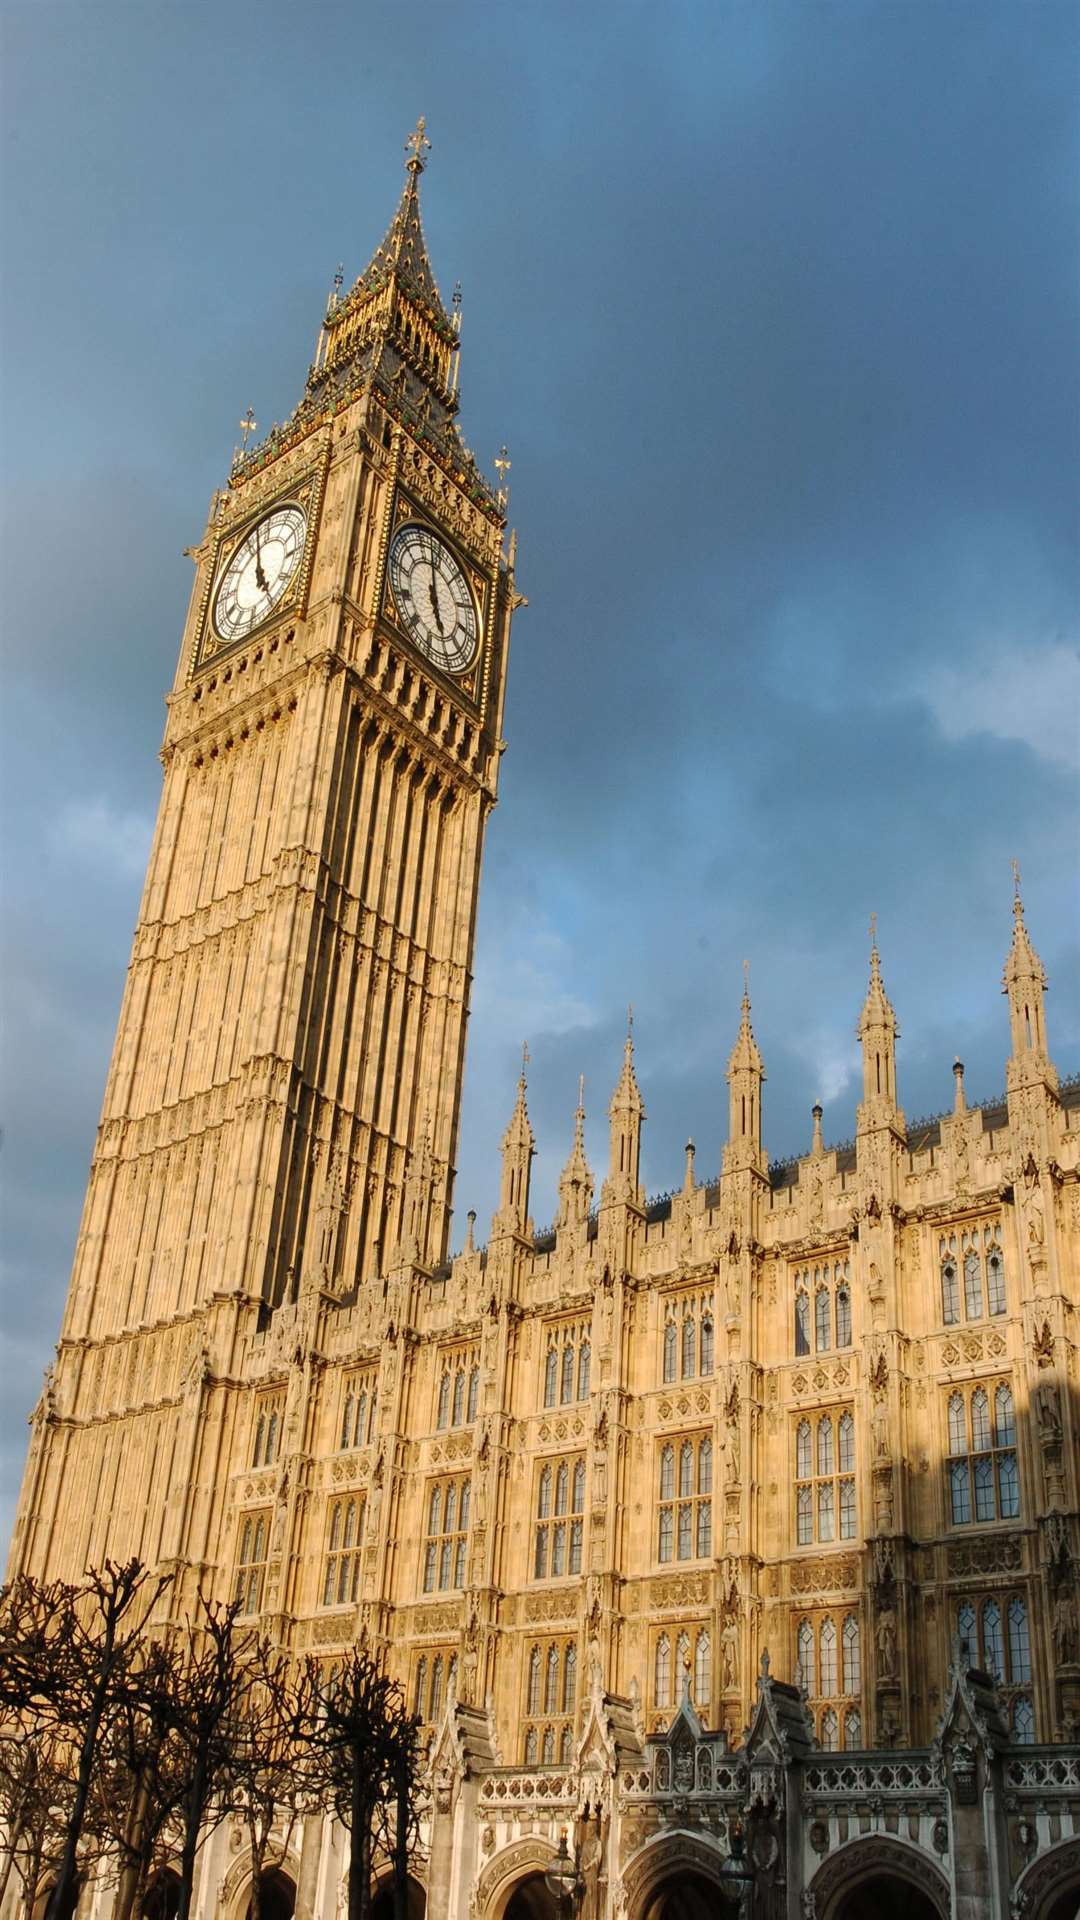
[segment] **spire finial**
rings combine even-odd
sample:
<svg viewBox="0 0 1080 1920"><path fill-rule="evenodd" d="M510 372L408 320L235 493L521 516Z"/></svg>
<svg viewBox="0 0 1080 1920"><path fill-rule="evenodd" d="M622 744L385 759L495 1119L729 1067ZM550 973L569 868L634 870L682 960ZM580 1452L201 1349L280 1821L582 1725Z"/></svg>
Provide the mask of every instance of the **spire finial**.
<svg viewBox="0 0 1080 1920"><path fill-rule="evenodd" d="M579 1087L578 1112L583 1114L584 1110L584 1094L585 1078L583 1073L579 1075Z"/></svg>
<svg viewBox="0 0 1080 1920"><path fill-rule="evenodd" d="M407 170L415 175L423 171L425 165L424 149L430 150L431 144L426 135L426 118L421 115L414 130L409 136L405 144L405 150L409 157L406 162Z"/></svg>
<svg viewBox="0 0 1080 1920"><path fill-rule="evenodd" d="M958 1055L954 1060L953 1071L955 1084L954 1101L954 1112L963 1113L966 1109L964 1081L964 1064Z"/></svg>
<svg viewBox="0 0 1080 1920"><path fill-rule="evenodd" d="M247 443L250 436L257 428L257 423L254 416L253 409L250 405L239 424L242 436L242 451L246 452Z"/></svg>
<svg viewBox="0 0 1080 1920"><path fill-rule="evenodd" d="M749 1004L749 970L750 964L748 958L744 958L742 963L744 984L743 989L743 1002L748 1008Z"/></svg>
<svg viewBox="0 0 1080 1920"><path fill-rule="evenodd" d="M475 1210L471 1209L467 1212L466 1218L467 1224L465 1242L463 1251L467 1254L475 1252L475 1232L476 1214Z"/></svg>
<svg viewBox="0 0 1080 1920"><path fill-rule="evenodd" d="M520 1079L523 1084L526 1077L526 1069L530 1061L530 1055L527 1041L523 1041L522 1046L521 1069Z"/></svg>
<svg viewBox="0 0 1080 1920"><path fill-rule="evenodd" d="M1010 863L1013 876L1014 890L1013 913L1018 920L1023 918L1023 907L1021 891L1021 875L1018 861L1014 857Z"/></svg>
<svg viewBox="0 0 1080 1920"><path fill-rule="evenodd" d="M627 1012L627 1033L626 1037L627 1045L632 1046L633 1042L634 1010L633 1003L628 1003Z"/></svg>
<svg viewBox="0 0 1080 1920"><path fill-rule="evenodd" d="M819 1099L812 1108L812 1153L815 1157L820 1156L824 1153L822 1130L823 1107Z"/></svg>

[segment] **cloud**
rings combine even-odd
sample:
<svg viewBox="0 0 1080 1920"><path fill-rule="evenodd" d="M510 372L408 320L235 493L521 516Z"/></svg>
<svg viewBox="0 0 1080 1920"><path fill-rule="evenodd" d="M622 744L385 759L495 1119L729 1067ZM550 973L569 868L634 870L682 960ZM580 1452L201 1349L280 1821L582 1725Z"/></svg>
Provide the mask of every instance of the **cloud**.
<svg viewBox="0 0 1080 1920"><path fill-rule="evenodd" d="M941 665L929 672L924 693L936 722L947 739L957 741L980 735L1021 742L1042 758L1074 771L1080 758L1080 651L1063 643L1030 643L999 647L959 666Z"/></svg>
<svg viewBox="0 0 1080 1920"><path fill-rule="evenodd" d="M124 877L143 874L148 856L153 830L152 817L139 811L114 807L106 798L99 796L75 798L66 803L52 824L50 843L59 857L73 856Z"/></svg>

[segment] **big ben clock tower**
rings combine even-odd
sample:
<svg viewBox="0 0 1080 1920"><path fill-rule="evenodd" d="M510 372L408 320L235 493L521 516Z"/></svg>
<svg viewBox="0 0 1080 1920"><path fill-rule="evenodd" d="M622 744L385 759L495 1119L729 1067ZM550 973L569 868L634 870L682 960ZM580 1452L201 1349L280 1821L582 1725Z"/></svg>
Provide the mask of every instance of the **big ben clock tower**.
<svg viewBox="0 0 1080 1920"><path fill-rule="evenodd" d="M458 320L444 309L427 256L417 194L427 143L422 120L408 143L405 189L387 234L350 292L332 294L302 401L282 427L238 456L195 553L196 578L166 718L163 791L91 1171L54 1378L36 1426L11 1564L50 1576L78 1573L89 1559L164 1553L98 1414L161 1400L163 1353L197 1354L205 1318L222 1300L263 1327L307 1289L347 1306L378 1281L406 1245L414 1267L433 1268L446 1254L484 825L495 800L514 573L503 549L503 500L481 476L456 427ZM165 1427L138 1440L140 1450L166 1445Z"/></svg>

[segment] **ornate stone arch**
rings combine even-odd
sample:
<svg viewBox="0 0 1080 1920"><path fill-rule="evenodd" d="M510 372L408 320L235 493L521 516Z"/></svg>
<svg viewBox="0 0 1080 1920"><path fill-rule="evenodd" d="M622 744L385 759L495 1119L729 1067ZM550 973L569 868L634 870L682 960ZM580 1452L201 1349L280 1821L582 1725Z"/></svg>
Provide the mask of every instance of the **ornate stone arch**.
<svg viewBox="0 0 1080 1920"><path fill-rule="evenodd" d="M1061 1893L1075 1889L1080 1894L1080 1839L1074 1836L1053 1846L1030 1863L1018 1880L1012 1901L1012 1911L1024 1920L1044 1920Z"/></svg>
<svg viewBox="0 0 1080 1920"><path fill-rule="evenodd" d="M891 1874L926 1894L936 1907L942 1920L949 1920L951 1905L949 1885L940 1868L921 1848L890 1835L878 1833L856 1837L828 1855L810 1883L815 1920L833 1920L842 1900L865 1880L877 1874Z"/></svg>
<svg viewBox="0 0 1080 1920"><path fill-rule="evenodd" d="M660 1835L649 1839L629 1860L621 1875L621 1892L624 1911L628 1920L637 1920L646 1911L653 1896L661 1890L665 1882L688 1872L696 1872L723 1895L727 1890L721 1873L727 1855L709 1838L700 1831L669 1829Z"/></svg>
<svg viewBox="0 0 1080 1920"><path fill-rule="evenodd" d="M232 1920L246 1920L247 1908L252 1882L250 1858L246 1850L231 1864L221 1882L217 1899L217 1911ZM300 1858L290 1849L283 1858L274 1860L268 1870L276 1870L291 1881L295 1888L299 1888Z"/></svg>
<svg viewBox="0 0 1080 1920"><path fill-rule="evenodd" d="M509 1901L520 1882L531 1874L544 1871L557 1851L556 1842L543 1836L535 1836L514 1842L487 1864L479 1876L470 1907L477 1920L501 1920Z"/></svg>

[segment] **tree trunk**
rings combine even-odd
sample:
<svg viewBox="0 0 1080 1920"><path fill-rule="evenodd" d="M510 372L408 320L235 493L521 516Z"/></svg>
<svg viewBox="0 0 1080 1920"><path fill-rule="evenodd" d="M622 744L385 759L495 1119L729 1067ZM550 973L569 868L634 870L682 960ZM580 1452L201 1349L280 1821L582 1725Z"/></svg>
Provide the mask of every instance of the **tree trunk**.
<svg viewBox="0 0 1080 1920"><path fill-rule="evenodd" d="M410 1813L405 1768L401 1767L398 1772L395 1788L395 1832L393 1852L393 1894L394 1920L407 1920L407 1882L409 1817Z"/></svg>
<svg viewBox="0 0 1080 1920"><path fill-rule="evenodd" d="M112 1920L131 1920L139 1887L144 1878L147 1865L144 1840L149 1791L144 1778L137 1788L124 1842L124 1862L119 1875Z"/></svg>
<svg viewBox="0 0 1080 1920"><path fill-rule="evenodd" d="M100 1675L94 1690L79 1752L76 1793L68 1823L63 1852L57 1878L46 1909L46 1920L57 1920L73 1898L77 1875L77 1852L90 1792L95 1752L109 1686L113 1675L113 1656L115 1644L115 1624L111 1623L107 1631Z"/></svg>
<svg viewBox="0 0 1080 1920"><path fill-rule="evenodd" d="M197 1764L190 1789L186 1799L184 1833L180 1871L181 1885L176 1920L189 1920L192 1897L198 1839L206 1809L207 1789L205 1761L201 1758Z"/></svg>
<svg viewBox="0 0 1080 1920"><path fill-rule="evenodd" d="M370 1859L371 1805L364 1765L365 1755L355 1749L352 1755L352 1768L350 1816L350 1851L348 1885L348 1920L366 1920L370 1910Z"/></svg>
<svg viewBox="0 0 1080 1920"><path fill-rule="evenodd" d="M6 1847L3 1867L0 1873L0 1909L2 1909L4 1897L14 1864L16 1851L23 1831L22 1823L18 1823L14 1828L8 1839Z"/></svg>
<svg viewBox="0 0 1080 1920"><path fill-rule="evenodd" d="M252 1881L251 1886L249 1910L249 1920L261 1920L261 1879L265 1846L265 1841L261 1841L259 1833L254 1820L249 1819L249 1845Z"/></svg>

